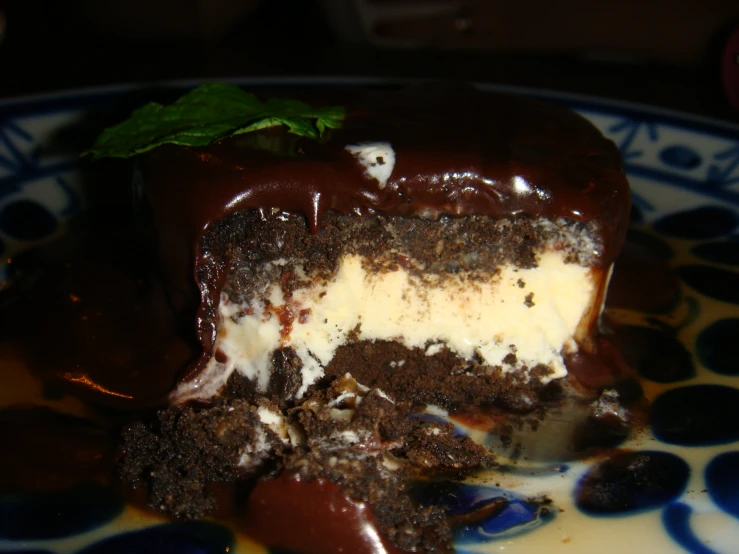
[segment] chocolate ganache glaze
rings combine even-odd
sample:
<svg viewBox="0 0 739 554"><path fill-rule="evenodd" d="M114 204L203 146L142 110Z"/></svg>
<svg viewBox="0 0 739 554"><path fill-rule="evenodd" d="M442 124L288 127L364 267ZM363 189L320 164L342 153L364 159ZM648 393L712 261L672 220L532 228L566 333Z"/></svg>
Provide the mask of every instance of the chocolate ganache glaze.
<svg viewBox="0 0 739 554"><path fill-rule="evenodd" d="M348 110L342 129L328 131L320 141L293 136L281 127L230 138L200 149L166 145L144 156L139 163L145 195L153 210L164 277L176 305L183 308L196 302L198 289L197 332L204 353L183 376L191 379L211 355L216 331L216 309L224 276L221 264L202 246L201 239L210 224L234 212L245 209L280 210L304 215L312 233L320 232L322 216L328 209L344 213L428 217L481 215L499 218L530 217L567 218L581 222L597 221L601 242L595 261L600 268L608 268L621 247L628 222L629 192L617 147L586 120L566 109L532 99L482 92L468 85L418 85L397 91L331 91L305 99L316 105L342 104ZM346 146L385 142L394 150L395 164L385 186L369 175Z"/></svg>

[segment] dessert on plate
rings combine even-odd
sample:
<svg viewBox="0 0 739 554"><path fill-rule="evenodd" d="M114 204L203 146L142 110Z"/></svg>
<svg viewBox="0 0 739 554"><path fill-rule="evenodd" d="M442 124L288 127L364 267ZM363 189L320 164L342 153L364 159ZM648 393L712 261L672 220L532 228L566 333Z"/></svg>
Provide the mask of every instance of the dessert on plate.
<svg viewBox="0 0 739 554"><path fill-rule="evenodd" d="M260 100L229 85L209 84L189 93L172 106L148 105L128 121L105 132L91 151L94 156L136 156L136 191L155 242L163 290L174 311L190 315L198 349L158 414L132 422L123 432L118 467L120 479L145 493L152 507L179 517L199 517L231 507L245 532L271 545L306 552L451 551L451 531L442 507L420 505L412 494L413 482L443 474L462 475L494 464L493 455L442 419L449 413L470 406L495 406L526 413L562 386L578 386L580 375L609 373L612 360L601 352L600 317L613 262L624 240L629 210L629 192L617 148L586 120L564 108L525 98L484 92L467 85L419 85L398 90L301 92L301 100ZM293 512L296 521L287 534L267 514Z"/></svg>

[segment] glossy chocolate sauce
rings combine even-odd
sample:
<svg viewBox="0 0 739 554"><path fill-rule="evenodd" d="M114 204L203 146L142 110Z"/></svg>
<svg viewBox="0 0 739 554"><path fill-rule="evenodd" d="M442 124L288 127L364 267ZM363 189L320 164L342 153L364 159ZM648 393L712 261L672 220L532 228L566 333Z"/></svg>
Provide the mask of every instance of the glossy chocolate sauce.
<svg viewBox="0 0 739 554"><path fill-rule="evenodd" d="M349 499L337 485L321 479L305 482L291 476L283 474L278 478L259 482L249 497L245 510L239 517L239 528L264 544L304 554L401 554L401 550L389 543L379 532L370 508L365 503Z"/></svg>
<svg viewBox="0 0 739 554"><path fill-rule="evenodd" d="M338 103L348 109L343 128L329 131L322 141L292 136L281 128L231 138L205 148L189 148L167 145L153 151L141 161L144 193L153 209L165 279L182 305L192 304L194 284L199 288L197 330L204 354L185 376L193 377L211 355L216 333L215 313L225 277L222 263L202 248L201 238L210 224L240 209L276 209L304 215L312 233L320 232L322 216L328 210L361 215L373 213L414 217L481 215L499 218L520 217L567 218L582 222L597 221L601 242L595 261L602 269L610 266L621 247L626 230L630 203L628 187L617 148L584 118L564 108L526 98L487 93L462 85L425 85L394 92L353 91L321 97L320 104ZM376 142L389 143L395 152L396 163L385 187L369 176L345 146Z"/></svg>

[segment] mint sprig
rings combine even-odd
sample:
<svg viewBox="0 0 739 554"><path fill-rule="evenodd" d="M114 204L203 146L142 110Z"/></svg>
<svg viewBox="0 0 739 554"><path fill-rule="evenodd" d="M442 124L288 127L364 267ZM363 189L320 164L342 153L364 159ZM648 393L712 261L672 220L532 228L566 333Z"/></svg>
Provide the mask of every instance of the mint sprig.
<svg viewBox="0 0 739 554"><path fill-rule="evenodd" d="M262 102L255 95L246 92L236 86L222 83L207 83L189 92L170 105L150 103L134 111L128 120L104 130L91 148L82 155L90 155L95 159L105 157L118 157L125 158L146 152L166 143L188 146L205 146L226 137L250 132L278 125L286 125L291 133L315 139L321 137L327 128L340 128L345 114L344 107L332 107L314 108L299 100L273 98Z"/></svg>

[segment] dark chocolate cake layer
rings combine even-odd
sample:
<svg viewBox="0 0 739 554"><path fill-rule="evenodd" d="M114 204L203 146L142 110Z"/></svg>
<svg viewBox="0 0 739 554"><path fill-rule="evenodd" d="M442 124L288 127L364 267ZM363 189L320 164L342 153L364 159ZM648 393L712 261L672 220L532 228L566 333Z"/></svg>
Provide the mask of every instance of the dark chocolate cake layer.
<svg viewBox="0 0 739 554"><path fill-rule="evenodd" d="M300 263L307 280L334 278L343 256L358 255L369 272L393 271L401 267L422 280L431 276L435 279L463 273L470 279L485 281L503 265L510 264L522 269L536 268L538 254L552 244L565 252L567 261L587 266L597 265L593 250L599 250L599 237L593 226L562 219L545 225L529 217L501 220L480 216L451 217L443 216L437 220L375 215L360 216L329 211L325 214L320 232L312 235L306 232L304 219L299 215L278 211L269 214L247 209L227 217L211 226L204 236L202 249L208 254L204 273L216 270L210 266L217 263L226 277L223 290L233 302L249 297L281 278L285 268ZM301 284L289 281L284 287L288 292Z"/></svg>

